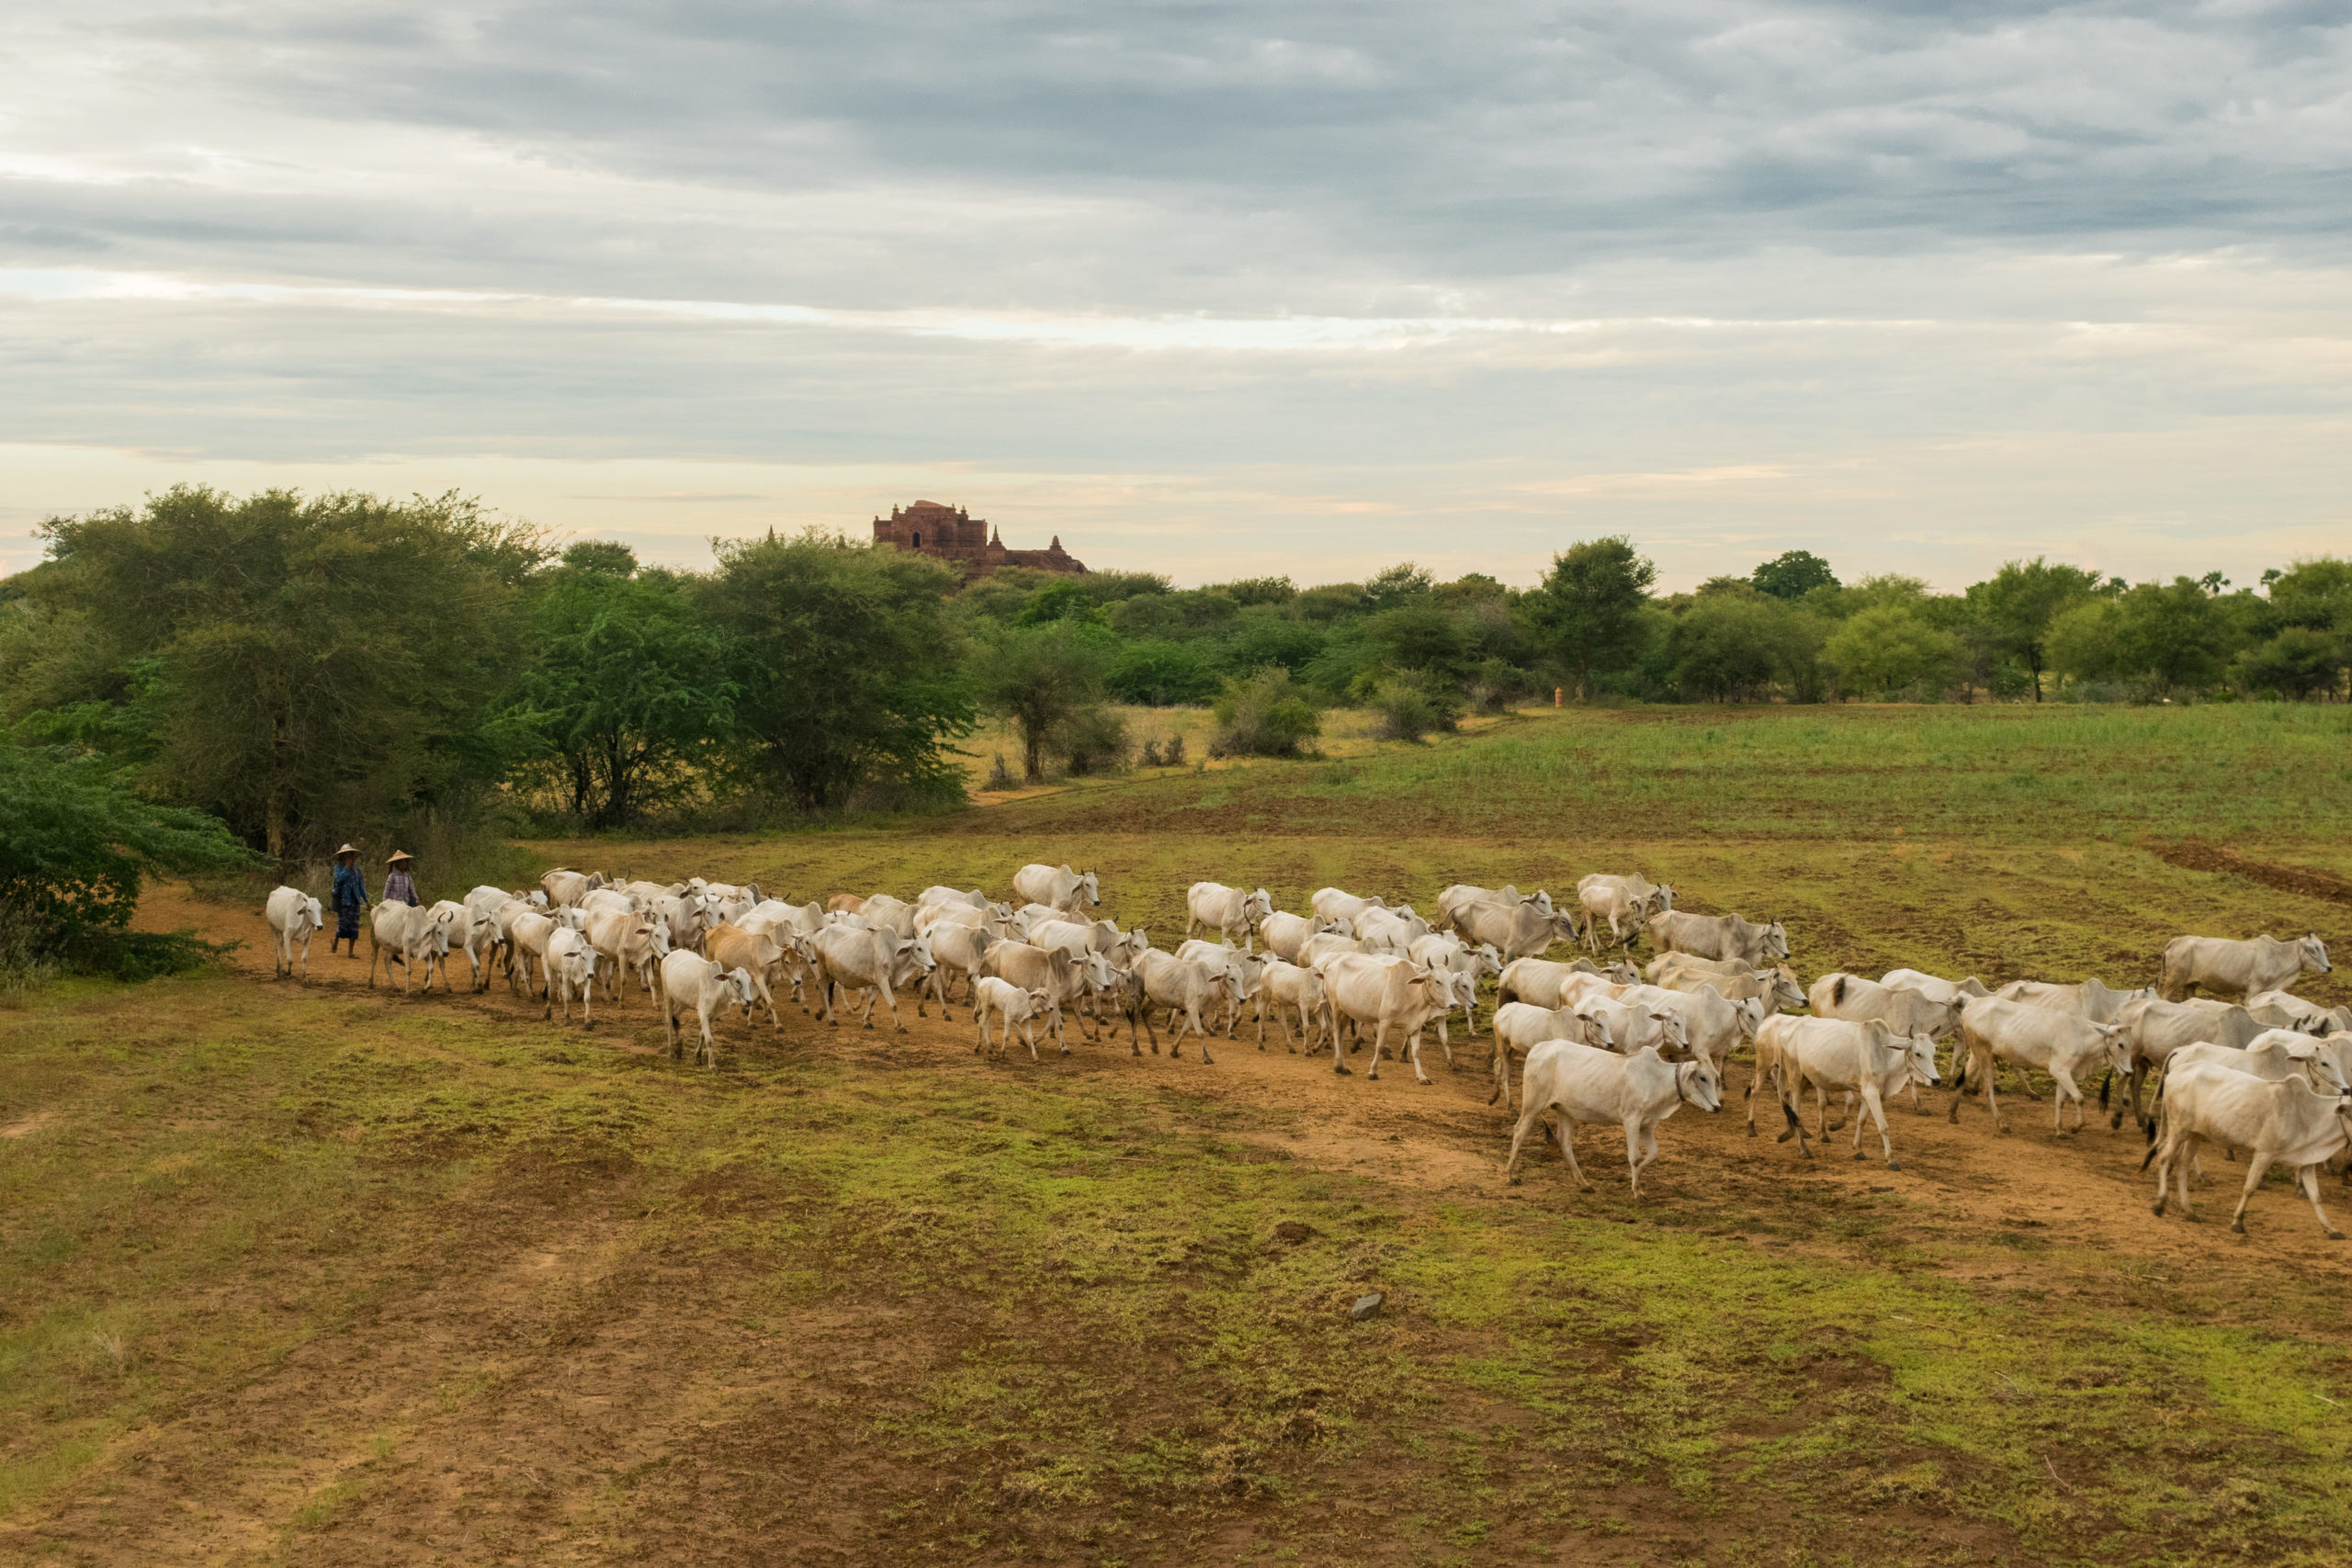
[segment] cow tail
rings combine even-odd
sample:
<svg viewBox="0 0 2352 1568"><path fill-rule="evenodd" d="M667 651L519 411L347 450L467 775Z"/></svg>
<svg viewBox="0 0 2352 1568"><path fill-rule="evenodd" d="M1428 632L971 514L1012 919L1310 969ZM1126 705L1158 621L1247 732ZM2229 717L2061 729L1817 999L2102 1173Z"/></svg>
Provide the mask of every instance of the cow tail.
<svg viewBox="0 0 2352 1568"><path fill-rule="evenodd" d="M1832 999L1834 1005L1840 1005L1844 1002L1848 976L1841 973L1838 977L1833 987Z"/></svg>
<svg viewBox="0 0 2352 1568"><path fill-rule="evenodd" d="M2102 1078L2098 1099L2099 1107L2103 1111L2109 1108L2111 1087L2115 1071L2110 1067Z"/></svg>
<svg viewBox="0 0 2352 1568"><path fill-rule="evenodd" d="M1954 1074L1952 1085L1955 1095L1965 1093L1967 1078L1967 1071L1970 1055L1964 1038L1955 1048L1954 1058Z"/></svg>

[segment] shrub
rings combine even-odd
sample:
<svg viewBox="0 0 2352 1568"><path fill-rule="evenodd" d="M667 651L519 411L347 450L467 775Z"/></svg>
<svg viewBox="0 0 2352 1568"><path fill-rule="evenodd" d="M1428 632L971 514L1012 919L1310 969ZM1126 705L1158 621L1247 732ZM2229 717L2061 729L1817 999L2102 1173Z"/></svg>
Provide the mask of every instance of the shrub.
<svg viewBox="0 0 2352 1568"><path fill-rule="evenodd" d="M1099 705L1084 709L1067 719L1055 733L1055 749L1064 758L1068 773L1076 777L1124 768L1130 745L1124 722L1112 710Z"/></svg>
<svg viewBox="0 0 2352 1568"><path fill-rule="evenodd" d="M1454 728L1461 711L1461 700L1453 691L1433 682L1410 676L1397 676L1380 683L1373 693L1372 706L1382 716L1378 732L1382 739L1417 742L1431 731L1449 732Z"/></svg>
<svg viewBox="0 0 2352 1568"><path fill-rule="evenodd" d="M1303 697L1287 669L1272 665L1240 682L1229 684L1215 706L1218 726L1210 749L1214 756L1250 755L1272 757L1296 757L1320 731L1320 721L1312 705Z"/></svg>

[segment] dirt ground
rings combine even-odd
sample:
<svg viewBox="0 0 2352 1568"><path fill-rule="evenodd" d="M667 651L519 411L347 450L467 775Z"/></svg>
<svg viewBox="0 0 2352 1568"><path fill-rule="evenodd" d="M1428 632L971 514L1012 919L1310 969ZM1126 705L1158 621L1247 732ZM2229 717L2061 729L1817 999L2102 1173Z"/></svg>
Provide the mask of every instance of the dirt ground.
<svg viewBox="0 0 2352 1568"><path fill-rule="evenodd" d="M1043 1451L967 1456L1005 1479L976 1503L969 1476L941 1466L937 1440L876 1417L1005 1334L1004 1305L975 1280L912 1305L889 1289L864 1287L858 1248L944 1223L910 1210L878 1222L879 1238L840 1230L842 1273L816 1292L779 1292L741 1251L711 1251L695 1233L786 1224L824 1201L780 1183L658 1175L627 1154L535 1161L526 1151L458 1173L439 1201L392 1206L368 1239L368 1288L331 1318L286 1336L232 1381L159 1404L107 1438L80 1479L0 1527L0 1561L345 1562L1545 1561L1600 1562L1836 1561L1840 1539L1867 1527L1889 1555L1848 1538L1855 1561L2031 1562L2013 1509L1978 1510L1965 1491L1810 1501L1802 1552L1795 1536L1720 1499L1697 1503L1654 1472L1586 1476L1573 1506L1537 1506L1559 1454L1528 1439L1525 1403L1457 1385L1415 1430L1448 1434L1478 1450L1478 1472L1419 1438L1384 1448L1358 1404L1352 1444L1318 1461L1314 1440L1345 1395L1308 1388L1283 1414L1312 1494L1258 1485L1185 1493L1058 1493ZM1137 1132L1126 1156L1166 1170L1170 1202L1182 1203L1184 1159L1169 1152L1188 1136L1219 1140L1233 1156L1316 1176L1417 1222L1509 1231L1533 1216L1563 1214L1826 1270L1863 1262L2069 1319L2174 1304L2182 1318L2262 1324L2261 1302L2290 1279L2301 1301L2352 1284L2352 1247L2326 1242L2297 1195L2275 1179L2256 1194L2247 1235L2228 1234L2238 1167L2222 1165L2199 1195L2206 1224L2149 1213L2143 1140L2091 1109L2086 1131L2053 1134L2050 1100L2002 1096L2011 1133L1972 1099L1950 1122L1945 1091L1891 1120L1899 1170L1845 1131L1803 1159L1766 1112L1752 1138L1743 1120L1749 1069L1736 1063L1719 1115L1683 1110L1664 1129L1645 1202L1629 1200L1621 1135L1589 1127L1577 1136L1592 1191L1577 1191L1555 1152L1531 1153L1524 1186L1504 1186L1509 1120L1488 1103L1487 1041L1427 1042L1433 1082L1416 1083L1405 1064L1380 1074L1241 1040L1135 1056L1125 1039L975 1056L967 1015L916 1021L908 1035L824 1028L786 1004L781 1034L730 1020L720 1028L731 1069L823 1055L885 1089L917 1078L1000 1088L1042 1080L1118 1103L1163 1107L1155 1142ZM247 913L161 888L145 904L141 924L192 928L249 944L231 959L255 1018L308 1009L326 1032L391 1031L418 1064L446 1061L454 1082L474 1058L437 1046L416 1019L558 1038L573 1058L641 1069L664 1092L700 1094L695 1073L666 1065L651 1006L641 995L600 1010L594 1031L560 1032L501 983L483 993L407 999L362 984L367 964L312 949L306 985L277 982ZM1355 1290L1385 1289L1378 1356L1433 1364L1476 1335L1436 1308L1434 1289L1383 1274L1383 1253L1367 1245L1336 1263L1308 1332L1344 1334ZM1852 1418L1844 1382L1871 1380L1836 1345L1794 1348L1810 1374L1773 1419L1733 1435L1758 1450ZM356 1264L261 1250L219 1290L246 1309L299 1316ZM2085 1507L2092 1458L2056 1434L2035 1454L2050 1481L2047 1507ZM1854 1332L1917 1337L1923 1353L1984 1344L1984 1325L1887 1313ZM1498 1497L1475 1533L1421 1529L1430 1490ZM2093 1514L2082 1521L2154 1559L2179 1544L2164 1521ZM731 1114L805 1093L787 1072L761 1077ZM1152 1411L1139 1432L1109 1408L1093 1418L1144 1444L1184 1400ZM0 1138L52 1136L53 1110L0 1127ZM1592 1376L1625 1376L1611 1343L1596 1343ZM1198 1375L1173 1351L1162 1373L1171 1391ZM2352 1195L2330 1186L2337 1221L2352 1218Z"/></svg>

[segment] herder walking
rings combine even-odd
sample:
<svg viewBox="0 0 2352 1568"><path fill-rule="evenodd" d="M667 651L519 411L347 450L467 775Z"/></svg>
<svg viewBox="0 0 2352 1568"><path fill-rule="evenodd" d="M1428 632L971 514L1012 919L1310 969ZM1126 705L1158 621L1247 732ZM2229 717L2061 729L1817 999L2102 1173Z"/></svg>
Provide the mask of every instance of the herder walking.
<svg viewBox="0 0 2352 1568"><path fill-rule="evenodd" d="M405 852L396 851L388 860L388 872L384 886L383 899L385 903L401 903L413 907L422 904L410 871L412 857Z"/></svg>
<svg viewBox="0 0 2352 1568"><path fill-rule="evenodd" d="M337 931L330 945L331 953L346 939L351 942L349 956L356 958L361 912L369 903L363 875L358 864L358 850L347 841L336 853L332 892L332 901L337 916Z"/></svg>

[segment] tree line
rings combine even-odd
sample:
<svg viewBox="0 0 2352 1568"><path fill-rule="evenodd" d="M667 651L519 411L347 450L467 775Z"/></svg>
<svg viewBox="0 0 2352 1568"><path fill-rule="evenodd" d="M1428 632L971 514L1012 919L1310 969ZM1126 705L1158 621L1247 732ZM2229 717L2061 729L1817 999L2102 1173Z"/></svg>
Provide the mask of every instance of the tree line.
<svg viewBox="0 0 2352 1568"><path fill-rule="evenodd" d="M619 829L684 812L718 826L961 798L963 742L984 714L1010 721L1026 778L1122 765L1130 754L1114 704L1217 705L1222 750L1280 754L1311 743L1322 708L1377 708L1390 734L1415 738L1473 712L1566 694L1585 701L2345 699L2352 647L2352 562L2323 558L2267 573L2259 592L2214 576L2134 584L2041 559L2016 562L1957 594L1895 575L1843 582L1820 557L1796 550L1683 593L1657 594L1655 567L1622 536L1576 543L1528 590L1474 572L1447 582L1408 562L1359 581L1307 586L1261 577L1180 591L1152 573L1002 571L969 583L942 562L820 532L717 543L707 572L650 567L613 541L557 542L457 495L414 500L177 488L130 507L50 521L43 562L0 583L0 706L17 750L110 767L149 801L217 816L239 840L280 865L318 858L360 828L517 809L552 828Z"/></svg>

